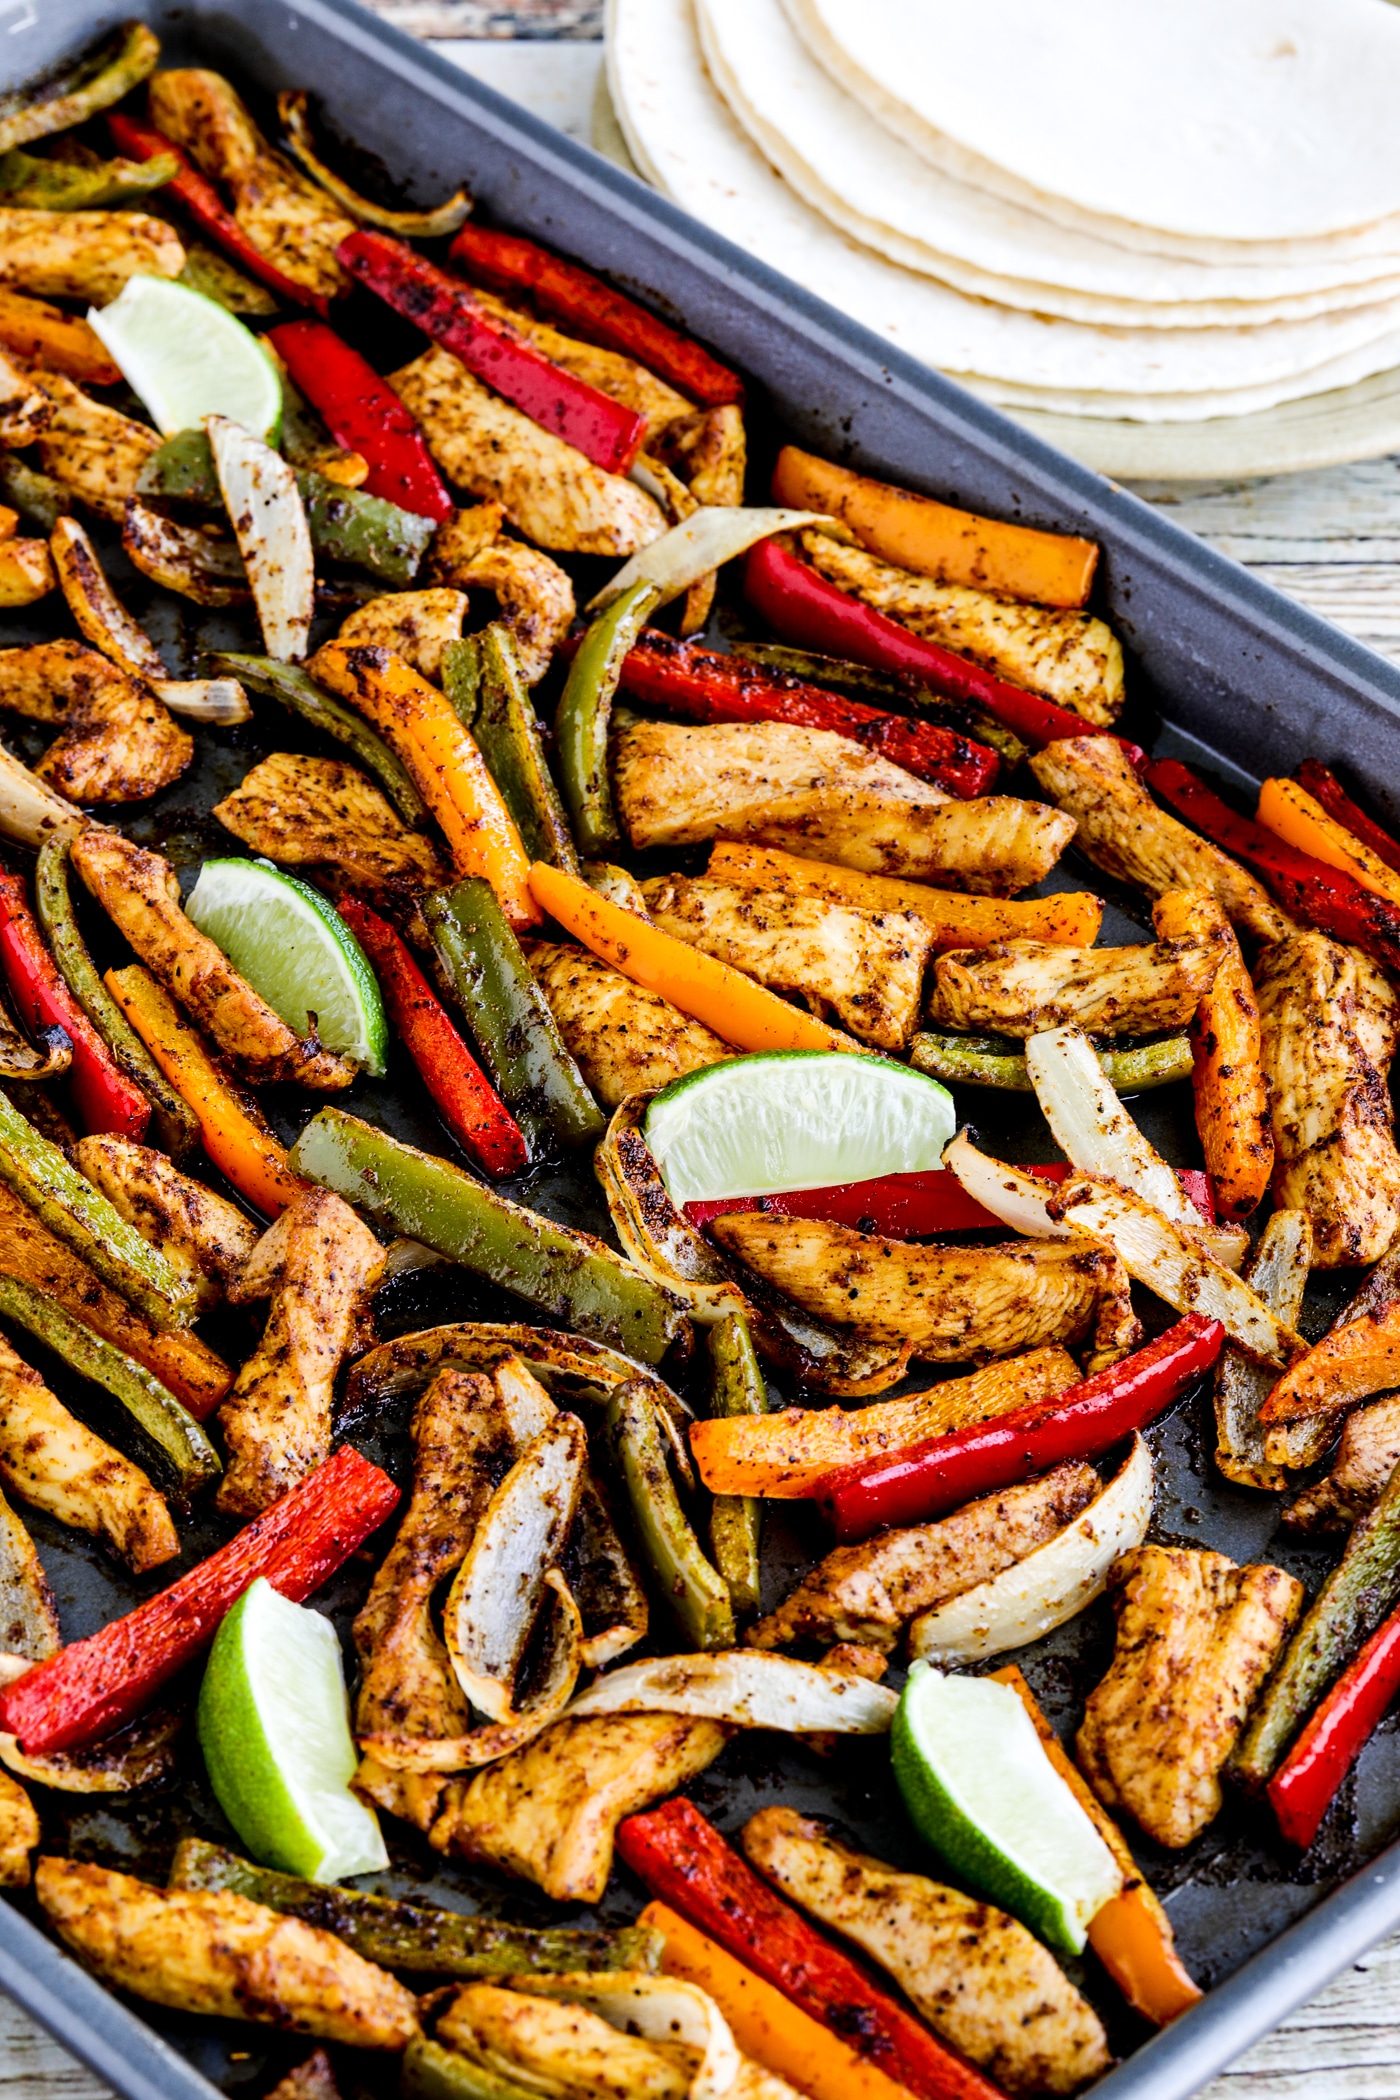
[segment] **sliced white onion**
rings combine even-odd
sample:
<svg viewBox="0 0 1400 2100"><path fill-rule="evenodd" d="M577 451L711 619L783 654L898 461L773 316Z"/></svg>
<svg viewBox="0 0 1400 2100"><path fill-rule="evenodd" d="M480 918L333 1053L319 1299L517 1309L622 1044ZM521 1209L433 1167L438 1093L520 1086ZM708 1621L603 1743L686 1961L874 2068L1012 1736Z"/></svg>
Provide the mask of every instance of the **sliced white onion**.
<svg viewBox="0 0 1400 2100"><path fill-rule="evenodd" d="M75 837L88 826L88 816L52 789L4 748L0 746L0 835L12 842L37 849L52 835Z"/></svg>
<svg viewBox="0 0 1400 2100"><path fill-rule="evenodd" d="M678 2043L701 2058L688 2088L688 2100L723 2100L738 2081L744 2063L723 2013L704 1990L680 1980L634 1972L546 1975L528 1974L508 1979L508 1987L528 1996L543 1997L584 2007L621 2032L659 2043Z"/></svg>
<svg viewBox="0 0 1400 2100"><path fill-rule="evenodd" d="M953 1173L966 1193L1011 1229L1031 1238L1063 1239L1071 1236L1070 1227L1050 1216L1049 1202L1058 1192L1055 1186L984 1154L973 1146L964 1128L945 1147L940 1164Z"/></svg>
<svg viewBox="0 0 1400 2100"><path fill-rule="evenodd" d="M644 1660L605 1674L568 1707L568 1718L622 1712L670 1712L752 1728L765 1728L794 1733L817 1731L856 1734L888 1733L898 1701L895 1692L848 1671L829 1670L761 1650L736 1650Z"/></svg>
<svg viewBox="0 0 1400 2100"><path fill-rule="evenodd" d="M292 468L278 453L231 418L210 414L205 421L225 508L251 587L267 653L280 662L300 662L306 654L315 593L314 556L308 522Z"/></svg>
<svg viewBox="0 0 1400 2100"><path fill-rule="evenodd" d="M252 719L252 709L242 685L234 678L192 680L151 680L152 689L167 708L176 715L214 725L233 725Z"/></svg>
<svg viewBox="0 0 1400 2100"><path fill-rule="evenodd" d="M660 590L659 606L670 602L712 571L774 534L807 526L818 526L823 532L850 545L854 535L842 522L822 514L796 509L704 506L632 557L589 602L587 611L597 613L638 582L650 582Z"/></svg>

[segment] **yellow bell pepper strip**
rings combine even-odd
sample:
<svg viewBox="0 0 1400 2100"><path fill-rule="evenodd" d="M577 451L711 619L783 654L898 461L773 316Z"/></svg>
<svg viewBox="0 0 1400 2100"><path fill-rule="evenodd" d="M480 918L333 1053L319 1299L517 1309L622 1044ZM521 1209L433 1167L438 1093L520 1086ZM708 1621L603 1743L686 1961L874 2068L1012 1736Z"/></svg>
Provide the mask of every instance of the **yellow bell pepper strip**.
<svg viewBox="0 0 1400 2100"><path fill-rule="evenodd" d="M858 1044L759 985L740 972L663 931L559 869L536 862L530 868L530 886L537 904L591 951L637 983L663 997L739 1049L749 1051L809 1049L861 1052Z"/></svg>
<svg viewBox="0 0 1400 2100"><path fill-rule="evenodd" d="M1234 931L1216 899L1204 892L1173 890L1164 893L1153 906L1153 926L1159 940L1205 940L1217 944L1220 965L1191 1022L1195 1120L1218 1211L1226 1219L1243 1219L1255 1209L1268 1188L1275 1162L1267 1080L1262 1066L1260 1020L1254 992Z"/></svg>
<svg viewBox="0 0 1400 2100"><path fill-rule="evenodd" d="M749 2059L786 2081L809 2100L909 2100L908 2088L896 2081L687 1920L663 1902L652 1902L643 1910L638 1924L662 1936L661 1973L702 1988L720 2008L741 2050Z"/></svg>
<svg viewBox="0 0 1400 2100"><path fill-rule="evenodd" d="M1025 1677L1017 1666L1009 1665L991 1674L995 1680L1010 1686L1025 1706L1050 1760L1098 1831L1124 1876L1123 1890L1099 1908L1088 1928L1089 1944L1133 2009L1158 2026L1166 2026L1203 1996L1176 1953L1171 1923L1159 1900L1143 1879L1125 1839L1068 1756L1040 1708Z"/></svg>
<svg viewBox="0 0 1400 2100"><path fill-rule="evenodd" d="M1296 781L1273 776L1264 781L1258 798L1257 821L1286 843L1347 874L1372 893L1400 906L1400 876Z"/></svg>
<svg viewBox="0 0 1400 2100"><path fill-rule="evenodd" d="M322 647L307 670L335 695L352 703L381 731L400 758L447 839L458 875L482 877L491 884L514 931L537 927L541 917L530 891L530 864L516 826L475 741L446 697L396 654L384 648L331 642Z"/></svg>
<svg viewBox="0 0 1400 2100"><path fill-rule="evenodd" d="M275 1217L301 1194L307 1186L287 1166L287 1151L253 1114L214 1061L203 1042L156 980L140 964L106 972L106 987L168 1081L175 1087L195 1116L207 1156L238 1192L266 1216Z"/></svg>

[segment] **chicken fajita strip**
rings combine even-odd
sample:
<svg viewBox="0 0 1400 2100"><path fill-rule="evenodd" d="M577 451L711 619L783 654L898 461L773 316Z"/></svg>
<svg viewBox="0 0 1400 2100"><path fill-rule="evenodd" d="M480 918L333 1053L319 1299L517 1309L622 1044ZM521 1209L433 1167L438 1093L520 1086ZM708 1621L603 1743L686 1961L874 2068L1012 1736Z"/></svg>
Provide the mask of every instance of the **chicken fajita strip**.
<svg viewBox="0 0 1400 2100"><path fill-rule="evenodd" d="M956 950L937 956L928 1013L935 1022L957 1029L995 1032L1020 1037L1062 1025L1075 1025L1090 1034L1146 1035L1179 1028L1189 1021L1217 968L1218 952L1206 942L1170 941L1115 947L1084 948L1031 940L1009 940L976 951Z"/></svg>
<svg viewBox="0 0 1400 2100"><path fill-rule="evenodd" d="M107 1134L93 1134L79 1140L74 1158L84 1175L121 1214L182 1273L196 1282L203 1312L222 1302L257 1241L260 1230L237 1206L174 1166L166 1156L153 1148Z"/></svg>
<svg viewBox="0 0 1400 2100"><path fill-rule="evenodd" d="M614 1109L633 1094L653 1092L684 1074L730 1058L733 1047L657 994L643 988L583 948L545 943L526 943L526 956L568 1048L591 1091L605 1108Z"/></svg>
<svg viewBox="0 0 1400 2100"><path fill-rule="evenodd" d="M0 706L35 721L57 724L61 732L36 765L37 774L60 793L77 802L113 804L142 799L173 783L188 767L195 751L192 736L177 724L147 684L81 644L60 640L0 651Z"/></svg>

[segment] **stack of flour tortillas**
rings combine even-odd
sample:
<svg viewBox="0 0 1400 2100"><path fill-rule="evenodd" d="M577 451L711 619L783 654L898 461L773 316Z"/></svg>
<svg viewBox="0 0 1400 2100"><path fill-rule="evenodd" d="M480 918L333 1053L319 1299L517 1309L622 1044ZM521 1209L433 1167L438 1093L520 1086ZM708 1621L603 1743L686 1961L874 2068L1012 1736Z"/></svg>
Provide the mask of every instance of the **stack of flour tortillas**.
<svg viewBox="0 0 1400 2100"><path fill-rule="evenodd" d="M643 176L723 234L920 358L1119 472L1200 472L1199 448L1247 468L1356 456L1400 444L1400 8L1370 0L1039 0L609 0L607 79L620 129Z"/></svg>

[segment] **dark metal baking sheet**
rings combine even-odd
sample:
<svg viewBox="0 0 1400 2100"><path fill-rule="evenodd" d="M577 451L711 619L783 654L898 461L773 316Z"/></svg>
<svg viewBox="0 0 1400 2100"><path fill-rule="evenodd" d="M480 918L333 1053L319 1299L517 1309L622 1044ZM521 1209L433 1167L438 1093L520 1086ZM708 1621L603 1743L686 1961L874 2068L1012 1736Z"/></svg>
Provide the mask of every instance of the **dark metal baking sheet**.
<svg viewBox="0 0 1400 2100"><path fill-rule="evenodd" d="M469 179L487 214L553 242L681 320L753 376L758 450L779 425L829 453L954 500L1102 541L1101 605L1130 646L1135 732L1176 750L1242 782L1313 753L1357 773L1382 805L1400 812L1392 765L1400 672L1191 539L1158 513L1029 437L1007 420L712 235L632 180L344 0L193 0L141 7L176 57L223 66L251 91L306 85L417 200ZM1236 1799L1183 1859L1140 1846L1141 1863L1167 1901L1186 1959L1211 1990L1204 2003L1164 2035L1147 2041L1090 1963L1079 1972L1125 2060L1093 2090L1110 2100L1181 2100L1400 1920L1400 1844L1381 1852L1400 1827L1400 1736L1381 1731L1319 1844L1301 1866L1284 1854L1261 1812ZM129 2100L207 2100L212 2089L261 2095L305 2044L120 2002L74 1965L34 1926L29 1901L0 1904L0 1984ZM893 1803L881 1746L849 1744L834 1765L768 1737L740 1738L693 1791L726 1830L778 1795L838 1817L873 1851L913 1859L915 1846ZM1210 1467L1205 1403L1199 1395L1157 1430L1160 1535L1246 1557L1271 1556L1312 1582L1336 1551L1277 1533L1275 1502L1232 1490ZM178 1786L125 1803L51 1795L44 1804L46 1845L160 1874L179 1834L223 1828L194 1760ZM131 825L186 868L227 843L207 811L265 750L318 747L273 707L243 729L201 737L197 767ZM31 1519L69 1637L81 1636L170 1576L133 1584L89 1543L36 1516ZM132 12L131 0L38 0L0 41L3 82L24 78ZM394 1826L392 1886L533 1920L562 1914L532 1888L450 1866ZM1109 1619L1102 1605L1028 1654L1024 1665L1056 1723L1068 1729L1111 1650ZM510 1301L465 1277L429 1273L397 1285L385 1308L393 1332L447 1317L509 1316ZM378 1088L362 1081L347 1103L416 1141L444 1145L418 1088L399 1070ZM201 647L235 642L238 624L163 601L152 617L158 640L189 670ZM522 1180L518 1193L570 1223L602 1223L590 1176L545 1169ZM1029 1159L1050 1149L1034 1109L962 1098L994 1147ZM802 1511L770 1524L764 1584L770 1602L820 1542ZM1136 1104L1149 1133L1183 1164L1196 1157L1188 1110L1169 1095ZM355 1439L404 1477L407 1448L403 1413L354 1426ZM368 1576L352 1564L317 1601L345 1628ZM619 1869L599 1914L632 1914L641 1893ZM1347 1285L1335 1278L1313 1294L1307 1321L1315 1332ZM389 2067L362 2060L353 2070L361 2091L389 2091ZM185 1562L208 1550L222 1529L205 1519L184 1539ZM1121 896L1105 937L1127 938L1140 906ZM44 622L23 617L7 623L5 640L39 638ZM160 595L129 576L122 584L138 614ZM1102 878L1068 864L1055 884L1104 886ZM306 1108L288 1101L281 1110L288 1131Z"/></svg>

